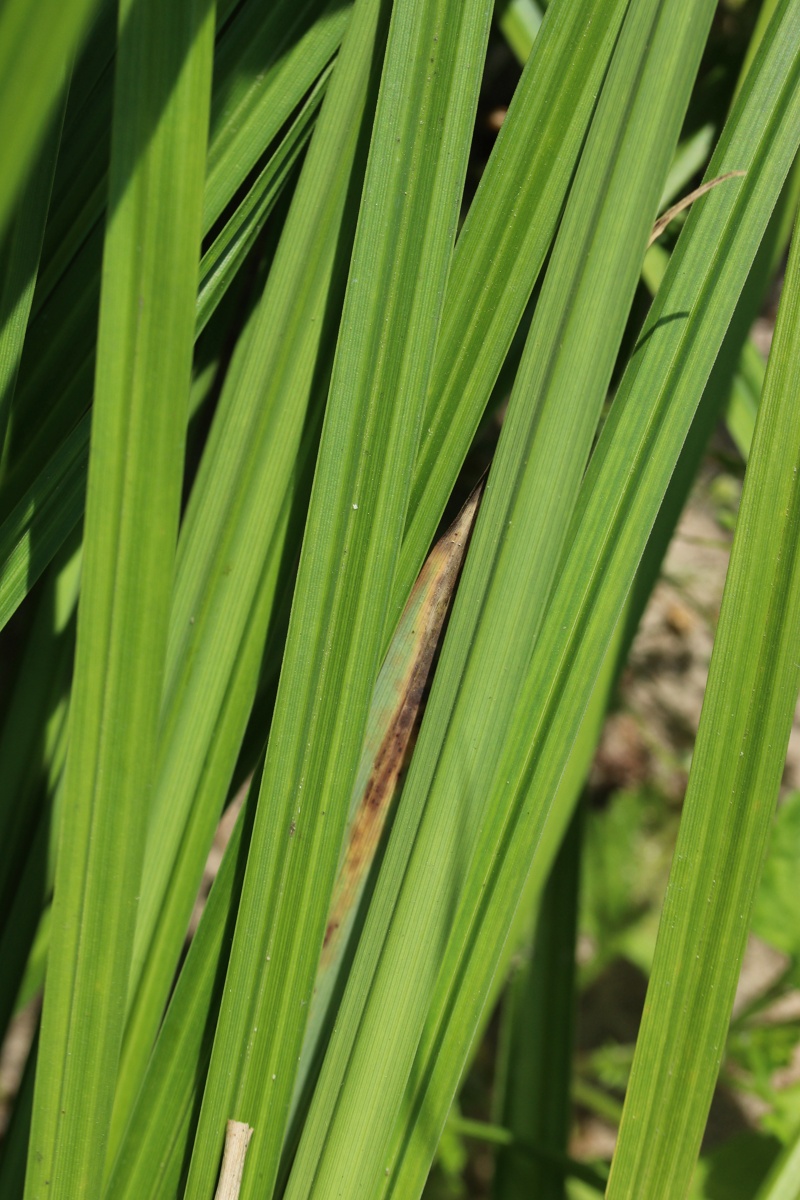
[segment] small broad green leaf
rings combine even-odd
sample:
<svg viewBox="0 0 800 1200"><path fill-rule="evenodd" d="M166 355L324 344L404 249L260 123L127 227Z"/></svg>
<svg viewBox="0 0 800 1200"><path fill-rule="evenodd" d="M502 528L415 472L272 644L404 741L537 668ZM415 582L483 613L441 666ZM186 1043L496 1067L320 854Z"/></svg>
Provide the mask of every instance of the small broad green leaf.
<svg viewBox="0 0 800 1200"><path fill-rule="evenodd" d="M727 1055L751 1076L755 1087L763 1094L765 1090L772 1090L770 1082L772 1074L779 1069L788 1065L800 1038L800 1022L766 1022L750 1021L743 1027L731 1032L727 1044Z"/></svg>

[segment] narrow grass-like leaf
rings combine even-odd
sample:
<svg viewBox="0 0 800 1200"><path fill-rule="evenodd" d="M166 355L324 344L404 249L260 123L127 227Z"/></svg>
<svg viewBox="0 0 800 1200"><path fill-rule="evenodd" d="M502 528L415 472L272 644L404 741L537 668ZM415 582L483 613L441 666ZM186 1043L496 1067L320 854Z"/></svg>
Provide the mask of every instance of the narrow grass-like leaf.
<svg viewBox="0 0 800 1200"><path fill-rule="evenodd" d="M712 163L710 175L734 168L749 171L735 190L716 189L691 215L591 463L573 528L571 542L490 793L492 798L462 893L464 900L453 921L408 1099L408 1112L396 1126L389 1194L411 1195L423 1177L459 1077L463 1051L480 1016L505 931L509 928L525 878L542 871L537 849L547 841L549 825L559 817L550 806L584 708L692 416L738 294L797 147L800 109L800 15L793 4L784 2ZM400 806L395 835L404 815Z"/></svg>
<svg viewBox="0 0 800 1200"><path fill-rule="evenodd" d="M85 415L55 451L0 527L0 629L9 619L83 515L90 421ZM202 332L226 292L280 194L306 142L326 85L321 79L267 165L201 260L196 322L196 337Z"/></svg>
<svg viewBox="0 0 800 1200"><path fill-rule="evenodd" d="M42 992L46 971L46 965L49 948L52 913L52 906L48 906L41 914L40 918L27 960L17 995L14 1012L15 1017Z"/></svg>
<svg viewBox="0 0 800 1200"><path fill-rule="evenodd" d="M2 156L0 160L0 234L4 231L11 207L42 143L48 124L55 115L59 94L66 88L73 55L80 44L96 5L95 0L8 0L0 12L0 127L3 131Z"/></svg>
<svg viewBox="0 0 800 1200"><path fill-rule="evenodd" d="M387 638L391 634L429 547L551 243L597 97L627 5L626 1L580 2L551 5L458 240L447 292L441 331L425 411L403 548L387 620Z"/></svg>
<svg viewBox="0 0 800 1200"><path fill-rule="evenodd" d="M283 0L266 8L258 2L246 4L222 40L215 60L215 70L223 74L224 82L214 90L203 220L204 228L209 229L225 207L233 188L241 185L302 95L311 88L339 47L351 13L351 0ZM267 88L263 86L264 60L274 63Z"/></svg>
<svg viewBox="0 0 800 1200"><path fill-rule="evenodd" d="M541 5L535 0L505 0L497 6L496 19L506 41L520 63L524 64L527 60L542 23L544 13Z"/></svg>
<svg viewBox="0 0 800 1200"><path fill-rule="evenodd" d="M197 335L204 329L232 278L241 265L263 227L310 136L330 75L330 69L323 72L279 146L253 184L247 195L204 254L201 261L197 319Z"/></svg>
<svg viewBox="0 0 800 1200"><path fill-rule="evenodd" d="M15 217L6 233L7 247L3 256L2 285L0 292L0 452L5 442L8 421L37 274L54 173L60 143L67 90L66 86L54 112L33 168L18 203Z"/></svg>
<svg viewBox="0 0 800 1200"><path fill-rule="evenodd" d="M112 1129L112 1149L121 1134L161 1019L204 865L231 778L254 697L269 629L279 624L280 602L296 559L307 502L329 368L328 354L337 326L353 233L347 200L360 192L369 127L369 97L376 91L387 27L379 4L345 41L261 300L234 356L181 531L170 631L156 780L131 971L129 1012Z"/></svg>
<svg viewBox="0 0 800 1200"><path fill-rule="evenodd" d="M404 770L441 635L456 586L484 487L483 481L474 488L457 517L430 552L401 617L375 685L359 766L351 798L349 826L330 906L299 1067L293 1106L294 1110L314 1070L317 1057L329 1033L364 916L362 900L393 805L401 775Z"/></svg>
<svg viewBox="0 0 800 1200"><path fill-rule="evenodd" d="M15 1003L21 979L44 904L52 885L52 838L49 831L54 795L62 774L65 751L69 685L74 654L74 620L80 574L80 550L78 546L54 572L42 590L0 738L0 778L4 779L0 802L0 827L4 831L0 851L0 959L4 964L0 986L0 1030L4 1030Z"/></svg>
<svg viewBox="0 0 800 1200"><path fill-rule="evenodd" d="M224 855L171 1000L130 1119L103 1194L106 1200L136 1200L145 1195L151 1200L171 1200L178 1193L196 1123L197 1107L212 1050L214 1027L219 1008L251 834L260 774L258 770Z"/></svg>
<svg viewBox="0 0 800 1200"><path fill-rule="evenodd" d="M775 240L769 233L775 223L774 214L717 359L702 400L678 460L641 561L623 613L614 632L554 798L550 817L537 847L536 862L523 891L511 929L499 959L486 1004L474 1036L477 1044L507 982L511 962L519 947L531 939L531 915L538 904L546 873L554 861L569 818L583 789L600 736L609 703L647 603L658 578L661 565L699 469L701 459L729 389L731 376L735 369L738 347L749 329L764 288L752 277L762 275L761 260L772 261Z"/></svg>
<svg viewBox="0 0 800 1200"><path fill-rule="evenodd" d="M755 25L740 72L735 95L737 96L748 73L752 66L761 43L779 5L779 0L765 0L759 10Z"/></svg>
<svg viewBox="0 0 800 1200"><path fill-rule="evenodd" d="M27 854L17 875L16 886L11 902L6 909L0 945L3 954L4 972L0 994L0 1012L5 1028L20 1004L23 985L31 998L31 982L39 988L43 985L45 960L49 945L52 908L44 903L52 888L51 857L48 853L48 828L55 808L48 802L40 813L27 848ZM40 929L42 934L39 944L38 966L31 962L32 952Z"/></svg>
<svg viewBox="0 0 800 1200"><path fill-rule="evenodd" d="M748 459L753 436L759 403L766 371L766 365L762 356L754 344L749 341L743 348L741 359L741 369L734 380L725 418L728 431L744 461Z"/></svg>
<svg viewBox="0 0 800 1200"><path fill-rule="evenodd" d="M36 479L26 495L0 526L0 629L4 626L37 581L81 519L84 507L90 419L88 414L57 450L48 466L47 475Z"/></svg>
<svg viewBox="0 0 800 1200"><path fill-rule="evenodd" d="M609 1183L608 1197L681 1197L687 1192L706 1121L740 970L758 878L783 767L800 678L798 666L800 615L800 428L796 400L800 377L800 239L795 233L742 498L686 798L656 945L654 962Z"/></svg>
<svg viewBox="0 0 800 1200"><path fill-rule="evenodd" d="M733 305L797 145L798 16L791 5L785 5L769 44L715 161L713 173L746 168L750 174L732 189L717 189L692 213L685 233L591 465L567 555L495 773L475 850L455 859L452 869L464 881L454 916L446 911L437 980L425 1033L412 1071L407 1106L396 1122L393 1145L384 1148L385 1190L400 1197L418 1194L461 1071L465 1047L470 1044L536 846L552 823L551 800L648 532ZM421 828L416 813L401 804L384 865L385 901L380 879L372 913L384 985L391 989L394 1024L384 1021L388 1007L374 986L369 997L384 1014L379 1027L361 1015L356 1047L362 1046L364 1069L352 1077L359 1099L351 1110L362 1127L365 1108L396 1111L385 1086L403 1030L397 1002L408 997L403 979L419 990L422 925L431 909L431 879L453 816L428 807ZM390 889L394 851L397 855L414 936L409 938L396 910L390 931L400 955L394 972L378 921L389 921L393 908ZM341 1043L349 1027L349 1002L360 1011L359 957L337 1026ZM480 518L447 639L452 635L481 528ZM365 963L372 948L368 922L360 952ZM680 270L690 253L695 252L694 270ZM344 1139L352 1159L357 1132ZM338 1098L348 1100L331 1066ZM403 839L416 850L407 865ZM662 312L691 313L663 322ZM330 1051L322 1077L336 1059ZM325 1112L321 1129L329 1129L331 1119ZM408 802L413 767L403 797ZM295 1171L304 1159L302 1143ZM626 519L607 524L616 513Z"/></svg>
<svg viewBox="0 0 800 1200"><path fill-rule="evenodd" d="M394 8L338 348L243 895L186 1195L207 1196L216 1169L225 1119L232 1116L256 1128L244 1177L243 1197L272 1193L313 982L371 695L382 650L385 611L401 541L411 475L449 266L490 12L483 0L403 0ZM352 21L373 2L366 0L357 7Z"/></svg>
<svg viewBox="0 0 800 1200"><path fill-rule="evenodd" d="M713 150L715 134L714 127L710 124L704 126L680 144L667 177L659 208L666 206L676 199L685 189L688 182L699 173L703 172Z"/></svg>
<svg viewBox="0 0 800 1200"><path fill-rule="evenodd" d="M66 110L65 123L42 254L42 263L33 300L32 317L37 318L57 285L101 219L107 200L113 94L113 62L116 39L116 21L107 21L113 14L113 6L107 5L100 20L108 25L108 45L104 48L107 58L87 98L75 105L73 92L81 87L83 63L80 59L76 66Z"/></svg>
<svg viewBox="0 0 800 1200"><path fill-rule="evenodd" d="M109 221L105 250L81 602L50 955L26 1180L26 1197L99 1194L115 1073L118 1057L147 812L146 800L152 779L181 485L200 241L200 225L213 44L213 5L201 0L175 12L149 1L122 4L116 82Z"/></svg>
<svg viewBox="0 0 800 1200"><path fill-rule="evenodd" d="M575 956L582 835L582 811L576 810L539 902L533 946L509 985L505 1003L504 1020L505 1063L504 1094L496 1116L497 1123L511 1131L514 1141L496 1157L493 1193L497 1200L512 1200L523 1195L536 1196L543 1200L564 1200L564 1171L558 1156L566 1156L571 1119L571 1083L573 1032L575 1009ZM555 1157L551 1159L521 1154L517 1146L528 1143L543 1147Z"/></svg>
<svg viewBox="0 0 800 1200"><path fill-rule="evenodd" d="M144 1187L153 1187L152 1196L170 1195L193 1127L189 1114L201 1091L210 1054L236 909L241 891L246 853L250 840L256 799L251 790L228 846L168 1010L107 1189L108 1200L140 1196ZM379 749L388 748L392 766L381 781L379 822L385 819L396 783L395 767L400 763L422 696L422 692L457 577L480 493L476 492L458 519L432 550L389 649L373 695L360 767L351 802L351 818L356 816ZM299 1087L314 1057L315 1035L325 1016L325 998L334 987L323 980L335 973L347 939L340 910L338 950L330 938L312 1002L298 1082ZM336 895L348 895L355 906L370 862L362 864L356 880L346 855L340 867ZM161 1164L154 1182L151 1164L154 1160ZM348 843L359 840L358 830L349 834ZM374 852L374 837L369 837L369 852ZM398 737L404 745L394 749ZM344 911L345 922L353 914Z"/></svg>
<svg viewBox="0 0 800 1200"><path fill-rule="evenodd" d="M217 38L208 157L221 164L230 149L232 130L248 150L244 157L231 155L215 174L215 206L223 211L281 130L339 45L322 0L305 0L299 5L288 0L276 0L266 8L256 0L247 0L240 4L228 0L217 6ZM39 311L101 217L106 203L110 120L113 84L113 38L106 49L107 60L89 101L75 110L70 98L63 156L56 180L52 217L48 225L41 285L37 288L33 312ZM339 38L346 22L347 4L337 25ZM203 233L208 233L217 218L209 214ZM326 26L326 33L313 30L317 21ZM231 8L237 10L226 24Z"/></svg>
<svg viewBox="0 0 800 1200"><path fill-rule="evenodd" d="M535 57L525 74L457 245L423 431L423 447L417 462L406 537L386 631L389 638L422 563L512 337L549 246L574 165L627 0L605 0L602 5L585 3L553 8ZM47 506L56 461L31 484L36 496L30 530L31 541L47 550L37 557L40 571L78 516L81 464L74 465L66 503ZM199 329L216 300L220 281L211 247L204 258L198 317ZM14 556L20 572L30 571L24 546ZM42 454L34 440L24 457L36 461ZM37 390L48 392L47 378L36 375ZM25 466L16 461L15 480L26 478ZM14 607L24 598L21 578L14 598ZM51 511L60 528L50 530L46 517ZM49 320L60 330L64 322L52 313ZM281 146L271 162L277 163L284 150ZM24 511L28 501L23 497L17 501ZM247 198L238 211L250 209ZM46 530L40 534L39 512Z"/></svg>
<svg viewBox="0 0 800 1200"><path fill-rule="evenodd" d="M636 284L641 260L711 14L710 5L637 4L624 25L557 239L515 385L423 725L355 966L290 1183L288 1196L325 1195L329 1189L369 1197L385 1185L389 1142L462 883L470 845L485 821L483 805L542 616ZM415 850L401 893L402 917L392 911L391 890L403 876L412 842ZM676 25L686 41L675 41ZM391 921L386 945L382 930Z"/></svg>
<svg viewBox="0 0 800 1200"><path fill-rule="evenodd" d="M0 516L7 516L85 412L90 403L102 243L102 215L106 189L102 156L100 163L93 166L91 192L97 200L90 219L75 217L83 229L64 265L67 269L29 329L21 368L12 425L8 474L0 489ZM308 0L297 22L286 17L296 9L293 0L280 0L267 8L257 0L247 0L222 33L219 53L215 62L215 120L209 135L209 155L222 158L238 114L243 122L236 136L245 139L251 159L232 159L230 172L216 171L213 206L225 207L290 117L338 44L335 36L330 43L331 19L324 18L325 33L305 28L322 5L320 0ZM34 298L34 313L51 272L45 261ZM301 52L289 54L293 37L304 29L308 35ZM89 146L78 146L73 157L94 153L97 134L89 130ZM252 70L254 47L262 55L257 70ZM56 252L70 235L68 227L63 238L55 239ZM53 224L58 220L58 196L54 196ZM46 415L42 413L41 397L48 397ZM204 235L211 231L211 219L202 226ZM104 78L103 97L112 83ZM207 174L206 199L212 185ZM274 21L283 32L275 35ZM95 105L88 106L94 119Z"/></svg>
<svg viewBox="0 0 800 1200"><path fill-rule="evenodd" d="M81 519L84 511L90 420L88 413L55 449L54 454L0 526L0 629L4 626ZM196 338L200 335L222 299L279 196L303 148L325 86L320 84L249 192L201 260L196 317Z"/></svg>

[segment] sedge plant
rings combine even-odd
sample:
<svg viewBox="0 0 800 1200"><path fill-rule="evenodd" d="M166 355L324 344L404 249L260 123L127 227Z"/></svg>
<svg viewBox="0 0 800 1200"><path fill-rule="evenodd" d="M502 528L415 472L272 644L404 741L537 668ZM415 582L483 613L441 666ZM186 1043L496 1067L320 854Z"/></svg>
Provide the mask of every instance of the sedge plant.
<svg viewBox="0 0 800 1200"><path fill-rule="evenodd" d="M404 1199L437 1194L433 1164L478 1139L493 1147L495 1200L708 1197L701 1149L750 925L780 946L790 989L800 944L773 901L800 845L790 803L779 814L781 849L758 892L800 680L800 378L800 248L794 227L800 139L800 0L718 5L708 0L339 0L73 0L57 5L9 0L0 14L0 823L0 1014L6 1028L32 1031L0 1151L0 1195L28 1200ZM571 1149L579 879L587 844L583 784L634 635L714 428L724 420L746 473L711 667L624 1103L605 1098L617 1145L610 1163L580 1162ZM761 1198L800 1195L796 1129L787 1116L768 1160L749 1167ZM458 1092L480 1046L496 1057L491 1121L461 1117ZM788 248L788 263L767 367L749 331ZM508 98L501 129L484 155L479 130L501 61ZM237 814L207 896L203 873L224 810ZM656 226L657 215L694 188L693 201ZM501 1038L485 1031L498 1001L505 1001Z"/></svg>

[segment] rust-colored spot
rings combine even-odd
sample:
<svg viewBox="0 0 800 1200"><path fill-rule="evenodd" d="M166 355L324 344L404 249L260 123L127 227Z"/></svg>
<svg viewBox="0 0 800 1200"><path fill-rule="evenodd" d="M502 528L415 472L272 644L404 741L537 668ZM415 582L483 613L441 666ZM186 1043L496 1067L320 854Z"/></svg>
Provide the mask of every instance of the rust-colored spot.
<svg viewBox="0 0 800 1200"><path fill-rule="evenodd" d="M335 919L330 919L327 925L323 944L326 948L331 939L337 931L339 924Z"/></svg>

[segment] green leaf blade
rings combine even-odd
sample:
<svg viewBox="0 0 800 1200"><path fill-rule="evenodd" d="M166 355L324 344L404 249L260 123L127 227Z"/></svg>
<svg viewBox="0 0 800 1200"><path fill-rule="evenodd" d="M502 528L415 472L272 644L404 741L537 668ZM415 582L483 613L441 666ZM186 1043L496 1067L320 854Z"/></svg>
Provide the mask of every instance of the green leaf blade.
<svg viewBox="0 0 800 1200"><path fill-rule="evenodd" d="M0 178L0 232L4 231L11 207L44 136L47 123L53 116L61 91L66 87L72 58L87 28L97 0L34 0L10 0L0 12L0 126L4 131Z"/></svg>
<svg viewBox="0 0 800 1200"><path fill-rule="evenodd" d="M792 4L783 4L760 68L749 81L709 169L710 177L727 169L749 169L737 194L710 196L690 218L615 402L591 463L572 530L572 548L564 563L492 789L495 797L469 870L463 896L481 896L478 904L465 903L456 921L425 1035L414 1070L420 1082L407 1100L416 1127L411 1135L398 1123L396 1150L409 1158L393 1180L399 1196L427 1159L422 1149L446 1112L458 1081L461 1046L468 1044L489 989L504 930L510 927L522 887L541 879L552 858L541 851L551 843L551 825L564 825L551 803L604 654L624 607L626 594L740 290L797 149L800 24ZM676 351L682 342L692 349L692 361ZM687 316L663 321L670 312Z"/></svg>
<svg viewBox="0 0 800 1200"><path fill-rule="evenodd" d="M409 1076L415 1079L414 1055L462 893L473 842L496 827L484 808L567 533L567 527L627 314L663 180L710 16L710 6L691 5L691 30L679 47L674 41L674 16L657 3L638 7L623 31L554 248L475 531L428 707L365 931L290 1183L288 1196L325 1195L330 1188L356 1194L416 1194L425 1179L452 1092L431 1121L406 1108L402 1098ZM409 1154L408 1174L395 1175L393 1127L398 1113L398 1138L418 1120L423 1133ZM672 123L664 140L653 142L641 126L668 118ZM479 904L484 884L472 877L470 894ZM471 1031L461 1042L462 1056L471 1042Z"/></svg>
<svg viewBox="0 0 800 1200"><path fill-rule="evenodd" d="M132 961L128 1019L112 1131L112 1149L122 1132L164 1010L194 901L253 703L268 634L279 644L288 562L292 563L301 537L329 367L331 315L340 309L352 229L346 199L362 182L365 121L385 38L385 21L361 24L341 53L265 288L234 355L187 509L178 546L153 807L143 871L143 888Z"/></svg>
<svg viewBox="0 0 800 1200"><path fill-rule="evenodd" d="M400 546L410 478L450 258L489 16L487 3L458 4L443 0L404 0L394 11L337 354L290 627L230 968L187 1190L188 1197L208 1196L217 1167L225 1120L234 1110L258 1130L248 1153L242 1196L269 1194L273 1186L315 970L370 699L382 648L384 610ZM363 2L354 12L353 23L370 10ZM255 980L250 966L254 957L263 966Z"/></svg>
<svg viewBox="0 0 800 1200"><path fill-rule="evenodd" d="M532 59L524 73L456 245L422 429L403 547L386 628L392 630L429 546L508 349L551 243L628 1L590 2L551 6Z"/></svg>
<svg viewBox="0 0 800 1200"><path fill-rule="evenodd" d="M27 1197L97 1194L102 1178L115 1066L118 1054L156 734L179 506L192 347L213 38L213 6L202 0L175 17L156 4L123 4L117 74L110 220L106 243L79 632L48 977L25 1193Z"/></svg>
<svg viewBox="0 0 800 1200"><path fill-rule="evenodd" d="M656 946L655 958L608 1190L609 1197L682 1196L688 1188L715 1084L747 936L757 881L781 776L800 679L797 665L800 618L800 494L797 484L800 438L796 399L800 376L800 240L795 232L742 499L686 799Z"/></svg>

